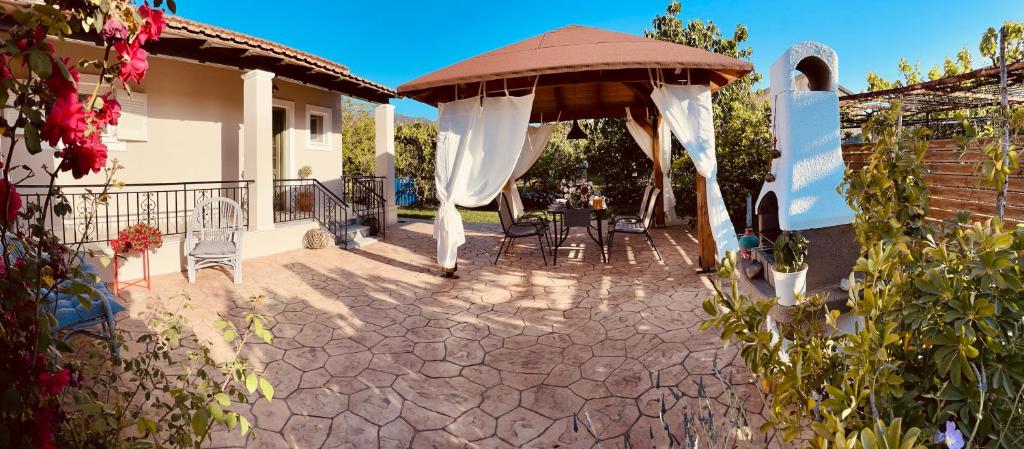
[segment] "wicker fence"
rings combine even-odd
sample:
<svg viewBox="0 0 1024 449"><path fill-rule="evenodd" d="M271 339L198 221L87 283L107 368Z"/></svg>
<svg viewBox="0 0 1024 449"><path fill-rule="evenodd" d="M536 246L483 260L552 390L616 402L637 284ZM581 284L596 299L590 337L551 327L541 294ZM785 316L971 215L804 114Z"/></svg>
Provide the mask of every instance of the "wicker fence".
<svg viewBox="0 0 1024 449"><path fill-rule="evenodd" d="M976 148L961 154L952 140L934 140L929 142L926 158L927 173L926 178L930 195L930 217L941 220L951 218L959 211L970 212L975 219L982 220L995 215L997 193L994 189L979 188L977 171L982 155ZM1024 222L1024 172L1018 170L1010 177L1005 217L1008 223ZM869 153L863 144L852 144L842 146L844 159L849 166L856 168L862 167Z"/></svg>

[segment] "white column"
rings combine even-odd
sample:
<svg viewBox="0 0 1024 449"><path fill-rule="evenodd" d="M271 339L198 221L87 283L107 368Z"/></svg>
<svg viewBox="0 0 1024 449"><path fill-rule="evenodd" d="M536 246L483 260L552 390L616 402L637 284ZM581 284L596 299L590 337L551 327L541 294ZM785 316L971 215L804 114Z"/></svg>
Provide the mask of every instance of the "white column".
<svg viewBox="0 0 1024 449"><path fill-rule="evenodd" d="M398 224L397 208L395 201L395 169L394 116L395 106L388 104L381 104L376 107L375 112L375 174L385 178L384 187L384 194L387 204L385 217L387 225Z"/></svg>
<svg viewBox="0 0 1024 449"><path fill-rule="evenodd" d="M260 70L251 70L241 76L244 81L243 151L244 176L255 182L250 186L248 207L249 217L249 229L257 231L274 228L273 215L273 166L272 133L273 73Z"/></svg>

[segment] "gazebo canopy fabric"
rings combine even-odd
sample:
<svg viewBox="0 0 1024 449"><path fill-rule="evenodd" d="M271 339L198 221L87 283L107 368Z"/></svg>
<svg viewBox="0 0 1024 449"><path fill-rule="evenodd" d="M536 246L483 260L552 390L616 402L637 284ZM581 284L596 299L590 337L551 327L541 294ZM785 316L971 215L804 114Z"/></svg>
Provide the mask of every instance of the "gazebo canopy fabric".
<svg viewBox="0 0 1024 449"><path fill-rule="evenodd" d="M400 95L433 105L479 94L483 90L489 95L502 93L521 94L533 91L536 85L536 94L531 121L565 120L595 118L625 117L625 107L631 107L635 114L646 109L653 112L650 96L653 78L672 84L707 84L714 90L750 72L753 68L749 62L691 47L628 34L575 25L570 25L479 55L428 74L402 85L397 89Z"/></svg>

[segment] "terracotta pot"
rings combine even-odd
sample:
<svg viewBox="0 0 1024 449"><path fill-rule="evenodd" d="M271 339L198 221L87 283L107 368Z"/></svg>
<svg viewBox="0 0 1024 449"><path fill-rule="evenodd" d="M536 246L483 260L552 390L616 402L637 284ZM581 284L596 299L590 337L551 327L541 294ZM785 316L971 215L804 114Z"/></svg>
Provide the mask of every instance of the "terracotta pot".
<svg viewBox="0 0 1024 449"><path fill-rule="evenodd" d="M305 212L309 212L313 211L315 201L313 192L310 191L298 192L298 206L300 211Z"/></svg>
<svg viewBox="0 0 1024 449"><path fill-rule="evenodd" d="M805 263L801 271L790 273L777 272L773 267L772 272L774 280L775 291L779 305L788 306L792 306L796 305L796 293L803 295L806 291L806 279L808 267Z"/></svg>

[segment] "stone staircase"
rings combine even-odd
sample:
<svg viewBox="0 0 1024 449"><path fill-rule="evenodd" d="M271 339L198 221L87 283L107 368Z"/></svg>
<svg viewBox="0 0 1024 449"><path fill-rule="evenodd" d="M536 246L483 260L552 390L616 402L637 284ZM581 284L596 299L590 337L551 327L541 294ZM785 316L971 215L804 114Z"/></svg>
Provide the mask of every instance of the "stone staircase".
<svg viewBox="0 0 1024 449"><path fill-rule="evenodd" d="M370 227L363 224L357 216L356 218L350 218L347 230L341 224L335 224L329 231L338 236L337 241L338 247L345 249L356 249L379 242L379 238L370 235Z"/></svg>

